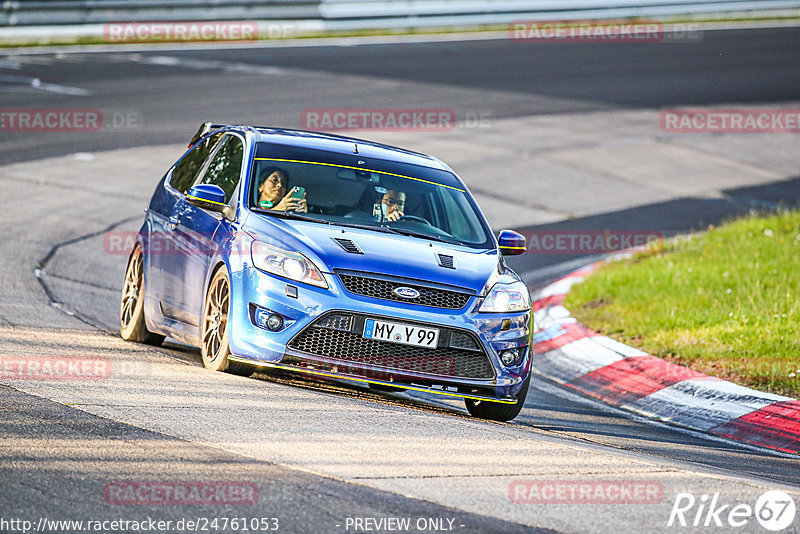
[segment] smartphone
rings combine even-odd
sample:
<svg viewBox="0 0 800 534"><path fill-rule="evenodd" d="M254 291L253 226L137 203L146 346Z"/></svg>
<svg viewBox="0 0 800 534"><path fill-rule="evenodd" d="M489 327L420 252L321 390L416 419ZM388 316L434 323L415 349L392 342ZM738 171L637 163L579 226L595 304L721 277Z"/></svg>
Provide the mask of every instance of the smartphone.
<svg viewBox="0 0 800 534"><path fill-rule="evenodd" d="M379 222L383 222L386 218L387 214L387 206L381 202L376 202L373 206L373 215Z"/></svg>
<svg viewBox="0 0 800 534"><path fill-rule="evenodd" d="M291 197L289 198L298 199L302 199L305 194L305 189L304 187L294 186L292 190Z"/></svg>

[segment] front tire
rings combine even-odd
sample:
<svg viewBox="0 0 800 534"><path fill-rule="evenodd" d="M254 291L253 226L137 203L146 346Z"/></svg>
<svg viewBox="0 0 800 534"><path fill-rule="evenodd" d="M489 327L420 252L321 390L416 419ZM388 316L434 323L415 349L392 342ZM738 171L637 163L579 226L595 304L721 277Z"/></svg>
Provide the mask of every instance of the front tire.
<svg viewBox="0 0 800 534"><path fill-rule="evenodd" d="M255 372L255 367L238 362L232 361L228 358L231 354L228 341L230 300L230 284L226 269L223 265L214 273L205 299L201 324L201 351L203 363L206 368L216 371L222 371L243 376L249 376Z"/></svg>
<svg viewBox="0 0 800 534"><path fill-rule="evenodd" d="M143 256L141 246L137 244L129 257L121 298L119 320L121 337L125 340L159 346L164 341L165 336L147 331L144 312L142 291L143 285Z"/></svg>
<svg viewBox="0 0 800 534"><path fill-rule="evenodd" d="M512 420L519 414L523 406L528 393L531 378L530 374L523 383L523 385L517 397L517 401L513 404L503 404L492 402L469 399L465 399L466 408L471 415L478 418L504 422Z"/></svg>

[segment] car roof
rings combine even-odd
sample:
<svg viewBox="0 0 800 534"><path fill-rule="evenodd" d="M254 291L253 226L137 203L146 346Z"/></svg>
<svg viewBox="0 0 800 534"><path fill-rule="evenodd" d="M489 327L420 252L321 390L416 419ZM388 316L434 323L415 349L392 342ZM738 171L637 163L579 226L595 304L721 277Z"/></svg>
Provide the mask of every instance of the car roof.
<svg viewBox="0 0 800 534"><path fill-rule="evenodd" d="M372 158L399 162L428 167L452 172L451 168L437 158L421 153L377 142L334 134L293 129L270 127L246 126L228 126L221 129L255 132L257 142L264 142L326 151L344 154L357 154Z"/></svg>

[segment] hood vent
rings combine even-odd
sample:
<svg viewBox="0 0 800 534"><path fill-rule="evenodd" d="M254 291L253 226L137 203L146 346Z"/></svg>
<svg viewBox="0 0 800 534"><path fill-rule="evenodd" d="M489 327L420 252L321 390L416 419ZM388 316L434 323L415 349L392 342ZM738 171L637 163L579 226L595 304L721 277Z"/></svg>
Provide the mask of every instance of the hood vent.
<svg viewBox="0 0 800 534"><path fill-rule="evenodd" d="M356 243L349 239L341 238L333 238L346 252L354 254L364 254L364 252L360 249Z"/></svg>
<svg viewBox="0 0 800 534"><path fill-rule="evenodd" d="M455 261L455 257L448 255L439 253L437 256L439 265L445 268L454 269L456 268Z"/></svg>

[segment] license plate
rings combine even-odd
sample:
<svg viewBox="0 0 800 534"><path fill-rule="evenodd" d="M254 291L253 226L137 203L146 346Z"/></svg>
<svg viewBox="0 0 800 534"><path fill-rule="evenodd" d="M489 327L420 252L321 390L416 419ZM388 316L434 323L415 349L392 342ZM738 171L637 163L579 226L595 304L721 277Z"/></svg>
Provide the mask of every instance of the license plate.
<svg viewBox="0 0 800 534"><path fill-rule="evenodd" d="M371 319L367 319L365 323L363 337L365 338L430 348L436 348L438 341L439 329L415 326L382 321Z"/></svg>

